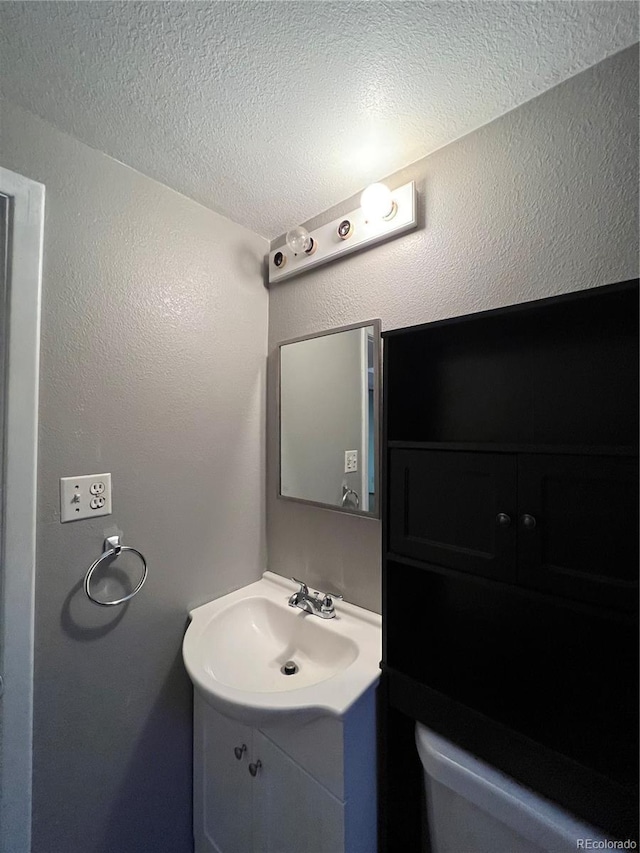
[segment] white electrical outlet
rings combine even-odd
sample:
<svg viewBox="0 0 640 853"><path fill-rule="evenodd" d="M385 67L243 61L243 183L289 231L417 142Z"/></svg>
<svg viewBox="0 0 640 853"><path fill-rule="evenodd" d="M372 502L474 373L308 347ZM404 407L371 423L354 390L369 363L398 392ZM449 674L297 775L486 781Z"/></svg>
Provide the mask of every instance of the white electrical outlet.
<svg viewBox="0 0 640 853"><path fill-rule="evenodd" d="M60 479L60 511L62 523L91 517L109 515L112 511L111 486L111 473L84 475L76 477L65 477Z"/></svg>
<svg viewBox="0 0 640 853"><path fill-rule="evenodd" d="M350 451L345 451L345 456L344 473L350 473L357 472L358 468L358 450L352 450Z"/></svg>

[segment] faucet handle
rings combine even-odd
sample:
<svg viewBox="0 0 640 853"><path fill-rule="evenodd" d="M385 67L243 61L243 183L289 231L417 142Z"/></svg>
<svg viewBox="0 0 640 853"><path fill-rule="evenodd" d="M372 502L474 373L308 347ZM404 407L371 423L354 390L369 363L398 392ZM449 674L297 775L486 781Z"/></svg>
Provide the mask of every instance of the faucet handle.
<svg viewBox="0 0 640 853"><path fill-rule="evenodd" d="M343 596L339 594L329 593L321 593L322 597L322 610L333 610L334 600L343 600Z"/></svg>
<svg viewBox="0 0 640 853"><path fill-rule="evenodd" d="M305 595L308 595L309 589L308 591L308 587L306 583L292 576L291 580L292 580L300 585L300 589L299 592Z"/></svg>

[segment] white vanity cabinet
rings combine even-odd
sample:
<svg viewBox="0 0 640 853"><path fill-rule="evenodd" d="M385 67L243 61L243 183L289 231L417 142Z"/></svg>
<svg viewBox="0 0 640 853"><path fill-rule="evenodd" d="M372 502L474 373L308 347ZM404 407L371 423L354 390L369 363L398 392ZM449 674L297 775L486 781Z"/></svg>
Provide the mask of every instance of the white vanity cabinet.
<svg viewBox="0 0 640 853"><path fill-rule="evenodd" d="M195 690L194 695L194 830L196 853L376 853L376 770L375 687L371 687L342 718L323 716L306 723L284 721L257 729L225 717L209 706Z"/></svg>
<svg viewBox="0 0 640 853"><path fill-rule="evenodd" d="M262 765L254 787L254 839L253 850L257 853L283 853L287 851L307 851L311 853L332 853L344 850L344 804L333 795L261 732L256 730L254 734L254 751L260 758Z"/></svg>
<svg viewBox="0 0 640 853"><path fill-rule="evenodd" d="M206 705L195 692L194 701L194 830L196 851L214 851L218 853L246 853L252 850L252 800L253 780L249 772L249 756L253 747L253 729L222 716ZM236 758L235 749L242 751L240 759Z"/></svg>

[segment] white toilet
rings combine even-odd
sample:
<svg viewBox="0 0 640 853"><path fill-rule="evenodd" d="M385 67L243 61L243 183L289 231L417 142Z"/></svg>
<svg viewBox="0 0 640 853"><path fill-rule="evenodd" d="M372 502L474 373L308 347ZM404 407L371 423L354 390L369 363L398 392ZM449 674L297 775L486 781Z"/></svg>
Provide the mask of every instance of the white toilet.
<svg viewBox="0 0 640 853"><path fill-rule="evenodd" d="M424 771L427 812L432 853L568 853L581 849L577 839L588 839L600 842L606 839L600 832L582 823L554 804L526 789L510 778L418 723L416 727L416 743Z"/></svg>

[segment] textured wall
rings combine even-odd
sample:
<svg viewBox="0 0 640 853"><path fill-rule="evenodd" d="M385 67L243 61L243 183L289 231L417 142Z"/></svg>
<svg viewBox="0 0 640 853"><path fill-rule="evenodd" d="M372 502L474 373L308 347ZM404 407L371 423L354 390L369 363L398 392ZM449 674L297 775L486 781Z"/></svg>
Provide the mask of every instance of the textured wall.
<svg viewBox="0 0 640 853"><path fill-rule="evenodd" d="M374 317L381 317L383 330L436 320L627 279L638 275L638 45L580 74L499 119L388 179L391 187L416 179L420 196L421 227L417 232L271 288L269 310L269 353L267 513L269 569L340 589L349 601L374 609L380 608L380 521L347 516L277 499L277 431L274 396L277 341ZM308 224L311 229L358 206L357 199L350 199Z"/></svg>
<svg viewBox="0 0 640 853"><path fill-rule="evenodd" d="M586 0L495 2L332 2L305 0L301 2L66 2L0 2L0 52L4 60L0 82L7 97L70 134L270 238L326 208L383 174L398 169L635 42L638 37L638 12L636 3Z"/></svg>
<svg viewBox="0 0 640 853"><path fill-rule="evenodd" d="M3 165L46 184L40 420L35 689L34 810L33 853L187 853L191 848L191 686L182 667L180 649L188 608L255 580L264 568L264 412L267 303L261 268L267 241L59 132L30 114L4 103L1 144ZM149 580L129 606L105 610L87 602L80 584L87 567L101 551L104 532L114 525L124 531L124 542L142 550L149 561ZM58 477L112 471L114 508L113 516L60 525Z"/></svg>

